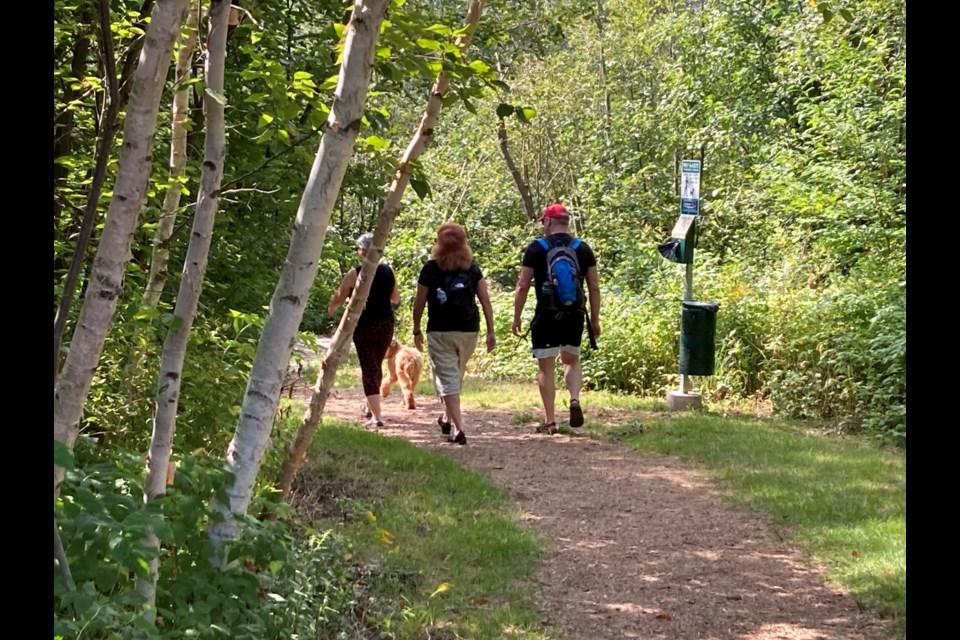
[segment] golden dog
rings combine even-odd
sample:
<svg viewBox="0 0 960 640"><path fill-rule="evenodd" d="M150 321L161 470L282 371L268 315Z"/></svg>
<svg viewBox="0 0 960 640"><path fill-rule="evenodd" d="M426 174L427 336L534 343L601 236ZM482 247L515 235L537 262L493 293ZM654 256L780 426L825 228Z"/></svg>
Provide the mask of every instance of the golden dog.
<svg viewBox="0 0 960 640"><path fill-rule="evenodd" d="M380 392L382 397L387 397L393 384L399 381L402 390L405 403L407 409L416 409L414 394L415 389L421 374L423 363L421 354L416 348L402 346L394 337L386 354L388 369L388 375L381 385Z"/></svg>

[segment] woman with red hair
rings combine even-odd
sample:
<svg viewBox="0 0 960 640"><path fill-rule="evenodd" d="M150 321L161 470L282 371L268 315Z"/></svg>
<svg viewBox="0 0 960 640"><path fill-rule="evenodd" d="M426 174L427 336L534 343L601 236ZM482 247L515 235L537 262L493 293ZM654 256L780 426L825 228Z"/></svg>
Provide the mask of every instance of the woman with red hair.
<svg viewBox="0 0 960 640"><path fill-rule="evenodd" d="M460 394L467 363L477 346L480 322L477 300L482 308L486 326L486 346L488 353L495 348L493 312L486 283L469 247L464 229L456 223L444 223L438 230L431 258L421 270L413 310L413 333L415 346L423 352L423 336L421 322L424 308L428 308L427 337L428 353L435 387L445 406L445 412L437 420L442 433L448 436L449 442L461 445L466 444L460 405Z"/></svg>

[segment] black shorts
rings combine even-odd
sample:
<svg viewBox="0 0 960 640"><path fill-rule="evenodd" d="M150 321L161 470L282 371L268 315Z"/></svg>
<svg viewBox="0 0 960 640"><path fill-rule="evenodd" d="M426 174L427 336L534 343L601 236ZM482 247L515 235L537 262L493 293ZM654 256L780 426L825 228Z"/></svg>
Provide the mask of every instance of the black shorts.
<svg viewBox="0 0 960 640"><path fill-rule="evenodd" d="M534 350L567 346L580 347L585 323L585 313L581 311L573 312L537 312L531 326L531 332L532 346Z"/></svg>

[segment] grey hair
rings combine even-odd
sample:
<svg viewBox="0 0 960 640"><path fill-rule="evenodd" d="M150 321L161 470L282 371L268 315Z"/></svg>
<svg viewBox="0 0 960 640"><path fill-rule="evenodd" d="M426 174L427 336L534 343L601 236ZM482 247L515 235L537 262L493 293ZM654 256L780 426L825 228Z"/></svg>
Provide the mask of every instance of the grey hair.
<svg viewBox="0 0 960 640"><path fill-rule="evenodd" d="M373 240L373 233L368 232L359 236L356 241L357 246L365 251L369 250Z"/></svg>

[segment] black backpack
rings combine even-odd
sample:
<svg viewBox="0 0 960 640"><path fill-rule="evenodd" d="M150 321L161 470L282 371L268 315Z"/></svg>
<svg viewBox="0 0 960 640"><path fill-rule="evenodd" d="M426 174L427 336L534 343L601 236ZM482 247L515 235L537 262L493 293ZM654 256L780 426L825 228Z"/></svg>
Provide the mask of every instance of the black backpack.
<svg viewBox="0 0 960 640"><path fill-rule="evenodd" d="M472 317L476 311L474 299L476 295L475 284L468 271L454 271L446 275L441 286L437 289L436 294L438 303L446 308L451 313L458 317L466 319Z"/></svg>

